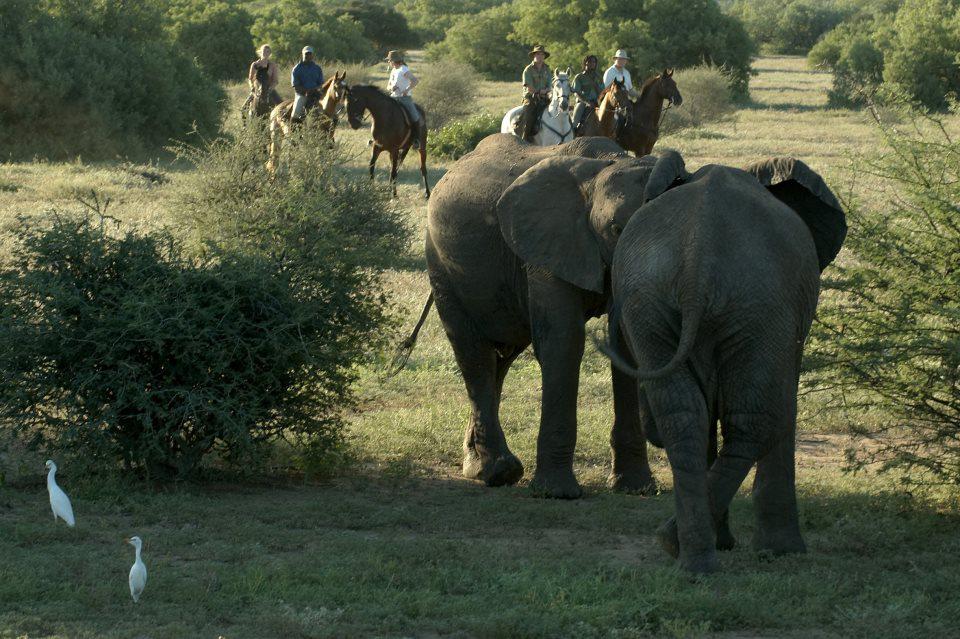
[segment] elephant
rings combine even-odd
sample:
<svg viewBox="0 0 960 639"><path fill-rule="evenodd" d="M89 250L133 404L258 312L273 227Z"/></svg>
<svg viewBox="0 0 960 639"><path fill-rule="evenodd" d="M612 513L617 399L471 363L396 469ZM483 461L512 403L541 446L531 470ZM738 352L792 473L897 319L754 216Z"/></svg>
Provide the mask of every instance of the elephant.
<svg viewBox="0 0 960 639"><path fill-rule="evenodd" d="M542 371L542 399L536 470L530 484L536 496L577 499L583 493L572 471L577 432L576 405L580 364L584 349L586 320L605 314L609 295L609 268L619 233L640 205L655 157L633 158L606 138L582 138L554 147L533 147L508 134L497 134L484 139L474 151L461 158L438 183L429 202L425 249L433 300L463 376L472 411L464 439L463 474L492 486L516 484L523 475L523 465L509 449L499 419L499 405L505 376L515 358L531 344ZM611 433L612 465L610 484L617 490L647 493L656 489L639 420L635 383L612 366L615 417Z"/></svg>
<svg viewBox="0 0 960 639"><path fill-rule="evenodd" d="M752 495L758 523L753 547L775 555L806 551L799 525L795 483L795 439L798 385L803 348L818 302L821 271L834 260L846 237L847 225L840 203L820 176L799 160L778 157L742 169L710 164L689 175L679 154L667 151L657 162L645 188L644 203L624 228L613 255L609 342L600 345L617 367L637 380L641 423L648 441L665 449L674 479L675 515L657 531L661 545L687 570L701 574L717 569L716 552L730 502L753 465L758 463ZM712 463L706 463L720 422L723 446ZM732 537L719 545L732 546Z"/></svg>

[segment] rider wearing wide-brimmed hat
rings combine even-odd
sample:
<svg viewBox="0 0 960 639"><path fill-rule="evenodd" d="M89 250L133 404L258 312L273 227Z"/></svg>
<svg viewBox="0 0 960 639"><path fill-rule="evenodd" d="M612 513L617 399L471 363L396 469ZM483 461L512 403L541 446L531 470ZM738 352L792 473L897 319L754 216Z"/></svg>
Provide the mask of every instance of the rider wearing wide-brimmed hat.
<svg viewBox="0 0 960 639"><path fill-rule="evenodd" d="M528 141L537 133L537 125L544 109L548 104L552 78L549 67L543 62L551 55L543 45L537 44L528 54L533 61L524 68L522 78L524 92L523 109L517 123L518 136Z"/></svg>
<svg viewBox="0 0 960 639"><path fill-rule="evenodd" d="M418 147L423 123L416 105L412 97L412 91L419 81L413 74L405 62L402 51L390 50L385 59L392 67L387 86L388 93L403 106L408 115L412 129L412 146Z"/></svg>
<svg viewBox="0 0 960 639"><path fill-rule="evenodd" d="M571 86L571 90L577 97L577 103L574 110L573 123L575 129L579 129L591 109L597 108L600 94L604 88L603 80L597 70L598 60L595 55L589 55L584 58L581 73L576 75Z"/></svg>
<svg viewBox="0 0 960 639"><path fill-rule="evenodd" d="M623 83L625 88L632 96L634 92L630 71L625 67L630 57L624 49L618 49L613 57L613 63L604 73L603 78L604 88L608 88L615 80Z"/></svg>

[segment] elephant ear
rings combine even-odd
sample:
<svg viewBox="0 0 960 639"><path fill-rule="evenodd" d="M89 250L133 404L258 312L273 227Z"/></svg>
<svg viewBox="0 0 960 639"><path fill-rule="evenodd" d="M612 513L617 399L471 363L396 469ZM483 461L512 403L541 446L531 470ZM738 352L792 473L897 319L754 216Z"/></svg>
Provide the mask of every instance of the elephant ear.
<svg viewBox="0 0 960 639"><path fill-rule="evenodd" d="M555 157L540 162L523 173L503 194L497 202L496 211L503 237L512 251L526 263L545 269L556 277L581 288L599 293L603 293L606 265L602 258L598 240L590 221L592 184L598 173L613 163L612 159L592 159L577 157Z"/></svg>
<svg viewBox="0 0 960 639"><path fill-rule="evenodd" d="M645 203L657 197L671 188L688 180L692 176L686 171L684 160L678 152L671 150L667 150L658 159L645 186L643 199Z"/></svg>
<svg viewBox="0 0 960 639"><path fill-rule="evenodd" d="M821 272L833 261L840 250L847 232L845 215L837 198L819 175L800 160L787 157L780 157L757 162L747 168L774 196L793 210L803 219L813 236Z"/></svg>

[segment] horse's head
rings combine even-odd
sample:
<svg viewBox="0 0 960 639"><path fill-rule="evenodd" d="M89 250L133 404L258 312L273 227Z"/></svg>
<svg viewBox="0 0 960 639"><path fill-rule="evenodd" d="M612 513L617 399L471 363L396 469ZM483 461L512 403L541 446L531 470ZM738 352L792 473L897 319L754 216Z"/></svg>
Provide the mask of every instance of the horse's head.
<svg viewBox="0 0 960 639"><path fill-rule="evenodd" d="M673 69L666 69L658 76L657 84L659 96L663 99L667 99L672 106L681 106L683 99L673 78Z"/></svg>
<svg viewBox="0 0 960 639"><path fill-rule="evenodd" d="M615 109L622 109L627 107L630 103L629 91L625 88L625 80L614 80L607 92L607 98Z"/></svg>
<svg viewBox="0 0 960 639"><path fill-rule="evenodd" d="M367 108L367 101L363 94L364 88L362 85L356 85L344 88L346 102L347 120L352 129L360 129L363 125L363 115Z"/></svg>
<svg viewBox="0 0 960 639"><path fill-rule="evenodd" d="M338 105L344 98L347 91L346 72L340 72L338 71L328 86L326 94L328 104Z"/></svg>
<svg viewBox="0 0 960 639"><path fill-rule="evenodd" d="M566 111L569 109L570 97L571 92L569 78L572 69L568 68L561 72L559 68L555 69L552 85L553 87L551 99L551 105L555 110Z"/></svg>

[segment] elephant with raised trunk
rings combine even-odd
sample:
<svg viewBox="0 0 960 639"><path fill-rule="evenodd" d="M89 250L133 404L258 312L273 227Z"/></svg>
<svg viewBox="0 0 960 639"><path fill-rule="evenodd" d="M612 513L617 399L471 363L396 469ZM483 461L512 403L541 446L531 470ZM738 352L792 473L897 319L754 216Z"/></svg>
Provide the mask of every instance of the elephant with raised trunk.
<svg viewBox="0 0 960 639"><path fill-rule="evenodd" d="M523 465L510 451L498 418L503 381L513 360L531 343L542 370L542 407L536 469L531 485L537 495L574 499L582 494L572 469L577 433L576 401L587 319L605 314L609 295L609 267L620 231L640 205L655 158L629 158L615 142L602 138L583 138L555 147L533 147L503 133L486 138L473 152L460 159L438 183L429 204L426 252L430 281L438 312L463 376L472 411L465 435L463 473L493 486L516 483L523 476ZM643 492L655 490L639 420L635 383L620 371L612 368L615 416L611 437L613 458L611 484L618 489Z"/></svg>
<svg viewBox="0 0 960 639"><path fill-rule="evenodd" d="M717 531L725 528L728 505L754 463L758 464L753 493L757 519L754 547L776 554L805 551L796 508L794 456L798 382L803 348L817 306L821 271L837 256L846 234L845 216L835 196L818 175L797 159L781 158L756 164L745 171L711 164L689 175L679 155L670 151L659 159L647 184L644 205L627 223L614 253L612 272L611 344L604 347L617 367L640 380L639 403L642 423L648 440L665 449L673 472L676 515L659 530L661 544L688 570L705 573L716 569ZM724 440L713 464L706 461L718 421ZM733 545L730 537L719 545Z"/></svg>

